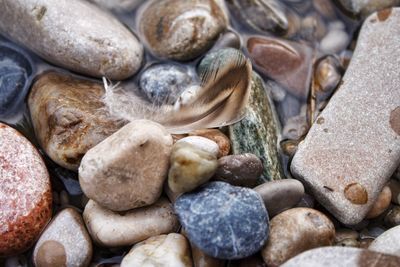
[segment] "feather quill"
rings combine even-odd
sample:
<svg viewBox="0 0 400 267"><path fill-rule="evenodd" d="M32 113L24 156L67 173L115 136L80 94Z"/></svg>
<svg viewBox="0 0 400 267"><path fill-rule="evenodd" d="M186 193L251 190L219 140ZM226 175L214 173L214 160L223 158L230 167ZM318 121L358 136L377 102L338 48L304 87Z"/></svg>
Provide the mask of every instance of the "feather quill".
<svg viewBox="0 0 400 267"><path fill-rule="evenodd" d="M218 60L214 60L209 67L200 74L201 84L200 88L188 99L180 98L175 106L168 105L156 106L149 103L134 93L123 89L119 84L114 85L110 85L107 80L103 78L105 88L104 103L112 115L127 121L132 121L138 119L148 119L159 123L166 127L169 132L175 134L190 132L199 129L220 127L232 124L242 119L245 115L246 106L250 95L252 68L251 63L239 50L224 62Z"/></svg>

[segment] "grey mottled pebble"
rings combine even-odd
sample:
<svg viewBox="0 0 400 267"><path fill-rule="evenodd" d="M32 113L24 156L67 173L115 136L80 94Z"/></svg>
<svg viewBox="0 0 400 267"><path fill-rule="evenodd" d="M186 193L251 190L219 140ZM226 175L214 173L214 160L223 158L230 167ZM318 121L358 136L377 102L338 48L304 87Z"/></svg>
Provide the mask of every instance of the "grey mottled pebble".
<svg viewBox="0 0 400 267"><path fill-rule="evenodd" d="M264 244L268 236L268 215L261 198L256 192L250 189L232 186L223 182L213 182L205 185L198 190L191 193L185 194L178 198L175 204L175 210L181 223L185 230L190 241L207 254L214 257L224 259L237 259L249 256L260 250Z"/></svg>
<svg viewBox="0 0 400 267"><path fill-rule="evenodd" d="M172 64L158 64L151 67L144 71L140 78L140 86L141 90L145 93L146 97L153 103L158 105L165 104L174 104L179 97L182 93L193 81L188 69L186 67Z"/></svg>

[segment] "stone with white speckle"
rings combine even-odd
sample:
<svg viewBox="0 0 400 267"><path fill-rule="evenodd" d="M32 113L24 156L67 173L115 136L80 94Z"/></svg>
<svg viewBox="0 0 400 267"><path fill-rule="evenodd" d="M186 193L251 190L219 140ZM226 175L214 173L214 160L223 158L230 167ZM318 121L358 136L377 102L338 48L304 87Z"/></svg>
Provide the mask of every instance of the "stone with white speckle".
<svg viewBox="0 0 400 267"><path fill-rule="evenodd" d="M311 129L303 143L300 144L291 166L292 174L303 181L307 187L311 190L318 201L323 205L339 220L345 224L357 224L364 218L376 200L382 189L400 163L400 77L398 73L400 62L400 8L394 8L376 13L367 18L361 30L357 46L351 63L343 79L343 83Z"/></svg>
<svg viewBox="0 0 400 267"><path fill-rule="evenodd" d="M253 190L246 188L232 186L223 182L212 182L205 185L196 191L180 196L175 203L175 210L182 225L185 230L190 241L201 250L212 257L223 259L239 259L252 255L261 249L268 237L268 214L260 196Z"/></svg>
<svg viewBox="0 0 400 267"><path fill-rule="evenodd" d="M92 245L90 237L85 227L80 214L75 210L71 208L68 208L61 211L52 221L42 234L35 247L33 254L33 259L35 266L46 267L58 266L73 267L77 266L82 267L88 266L92 257Z"/></svg>

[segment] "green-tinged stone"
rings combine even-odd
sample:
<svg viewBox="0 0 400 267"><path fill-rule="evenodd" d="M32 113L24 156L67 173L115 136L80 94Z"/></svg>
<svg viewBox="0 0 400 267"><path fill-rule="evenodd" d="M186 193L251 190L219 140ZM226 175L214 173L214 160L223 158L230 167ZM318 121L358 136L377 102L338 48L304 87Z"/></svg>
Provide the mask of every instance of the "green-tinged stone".
<svg viewBox="0 0 400 267"><path fill-rule="evenodd" d="M262 177L260 182L283 179L285 178L279 157L278 150L278 132L280 132L280 125L277 118L275 108L269 95L265 88L262 80L259 75L253 72L252 85L250 99L248 104L246 117L238 123L229 126L229 132L232 145L232 150L233 154L251 153L260 157L263 163L264 168Z"/></svg>

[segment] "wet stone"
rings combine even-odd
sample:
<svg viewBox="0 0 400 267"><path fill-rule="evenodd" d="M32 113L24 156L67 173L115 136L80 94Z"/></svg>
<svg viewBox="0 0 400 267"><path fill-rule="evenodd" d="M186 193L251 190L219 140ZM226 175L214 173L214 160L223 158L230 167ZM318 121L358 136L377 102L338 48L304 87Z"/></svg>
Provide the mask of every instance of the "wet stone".
<svg viewBox="0 0 400 267"><path fill-rule="evenodd" d="M188 88L193 81L188 69L186 67L177 65L169 64L161 64L157 65L154 65L144 71L140 78L140 87L150 102L151 102L157 105L168 104L173 105L177 100L184 90Z"/></svg>
<svg viewBox="0 0 400 267"><path fill-rule="evenodd" d="M256 192L250 189L232 186L223 182L212 182L205 185L194 192L185 194L178 198L175 204L175 210L183 227L185 230L190 241L200 249L207 254L214 257L224 259L237 259L246 257L255 253L264 245L268 235L268 215L261 198Z"/></svg>
<svg viewBox="0 0 400 267"><path fill-rule="evenodd" d="M83 191L87 197L96 201L102 206L115 211L123 211L154 204L161 195L163 184L167 176L168 171L169 159L172 148L172 137L161 125L151 121L143 120L137 120L131 122L109 137L99 144L88 151L83 158L79 170L79 181Z"/></svg>
<svg viewBox="0 0 400 267"><path fill-rule="evenodd" d="M397 256L399 256L400 252L400 238L399 240L400 232L400 225L395 227L388 230L383 233L373 241L369 247L369 249L375 251L387 254L391 254Z"/></svg>
<svg viewBox="0 0 400 267"><path fill-rule="evenodd" d="M357 224L365 217L376 201L383 188L399 164L400 158L400 137L390 125L390 113L399 106L400 100L398 65L398 59L400 55L400 30L397 26L400 22L400 9L393 8L390 16L383 22L377 22L378 18L377 14L372 15L364 22L352 60L345 74L342 85L332 98L317 120L324 120L314 124L304 140L300 145L291 165L291 172L297 178L303 181L321 204L326 208L340 221L345 224ZM378 40L385 40L385 45L381 44Z"/></svg>
<svg viewBox="0 0 400 267"><path fill-rule="evenodd" d="M102 84L76 78L70 75L53 72L49 72L39 76L32 88L28 98L28 104L35 133L40 145L51 159L61 166L68 169L76 171L84 154L90 149L118 130L123 126L123 122L115 119L110 115L101 99L104 94L104 90Z"/></svg>
<svg viewBox="0 0 400 267"><path fill-rule="evenodd" d="M50 179L45 165L39 153L33 145L21 134L12 128L0 122L0 222L0 258L5 257L21 253L28 249L35 241L51 218L52 193L50 183Z"/></svg>
<svg viewBox="0 0 400 267"><path fill-rule="evenodd" d="M35 266L45 267L60 266L80 266L84 267L89 265L92 257L92 245L90 237L86 229L80 214L75 210L71 208L67 208L58 213L57 215L42 234L35 246L33 254L33 259Z"/></svg>
<svg viewBox="0 0 400 267"><path fill-rule="evenodd" d="M311 48L307 45L282 39L271 37L252 37L247 42L247 49L254 64L262 73L279 83L294 95L303 99L307 97L311 78L312 70L311 68L312 64L313 52Z"/></svg>
<svg viewBox="0 0 400 267"><path fill-rule="evenodd" d="M258 192L263 199L265 205L271 218L285 210L289 209L295 206L301 200L304 195L304 187L302 183L296 180L292 179L281 179L283 180L267 182L254 188L255 191Z"/></svg>
<svg viewBox="0 0 400 267"><path fill-rule="evenodd" d="M274 217L270 223L270 235L266 245L262 251L263 258L269 267L275 267L279 266L291 258L305 251L315 248L325 246L329 246L333 244L335 233L335 228L331 221L323 214L319 211L307 208L295 208L283 212Z"/></svg>
<svg viewBox="0 0 400 267"><path fill-rule="evenodd" d="M24 99L27 91L28 80L32 72L32 68L30 60L27 56L8 45L0 43L0 116L6 115L11 112L13 107Z"/></svg>
<svg viewBox="0 0 400 267"><path fill-rule="evenodd" d="M224 12L217 0L202 0L198 1L190 0L159 0L150 2L139 16L139 27L151 51L159 57L177 60L190 60L200 55L212 46L219 36L227 27L227 19Z"/></svg>
<svg viewBox="0 0 400 267"><path fill-rule="evenodd" d="M334 267L338 266L345 267L373 267L378 266L395 267L400 265L400 258L395 256L380 253L364 249L344 247L329 247L325 248L319 248L307 251L290 260L280 267L318 267L322 266L329 267Z"/></svg>
<svg viewBox="0 0 400 267"><path fill-rule="evenodd" d="M263 173L260 182L266 181L283 179L285 176L282 168L277 149L278 137L278 132L280 132L280 126L272 100L265 87L261 78L254 72L253 77L250 98L246 111L246 117L239 122L229 126L229 134L232 146L232 154L240 154L251 153L260 158L263 163Z"/></svg>
<svg viewBox="0 0 400 267"><path fill-rule="evenodd" d="M231 155L223 157L218 160L218 166L217 170L215 174L215 179L221 181L229 183L236 186L251 187L256 186L263 172L263 166L261 160L256 156L250 153L239 155Z"/></svg>

